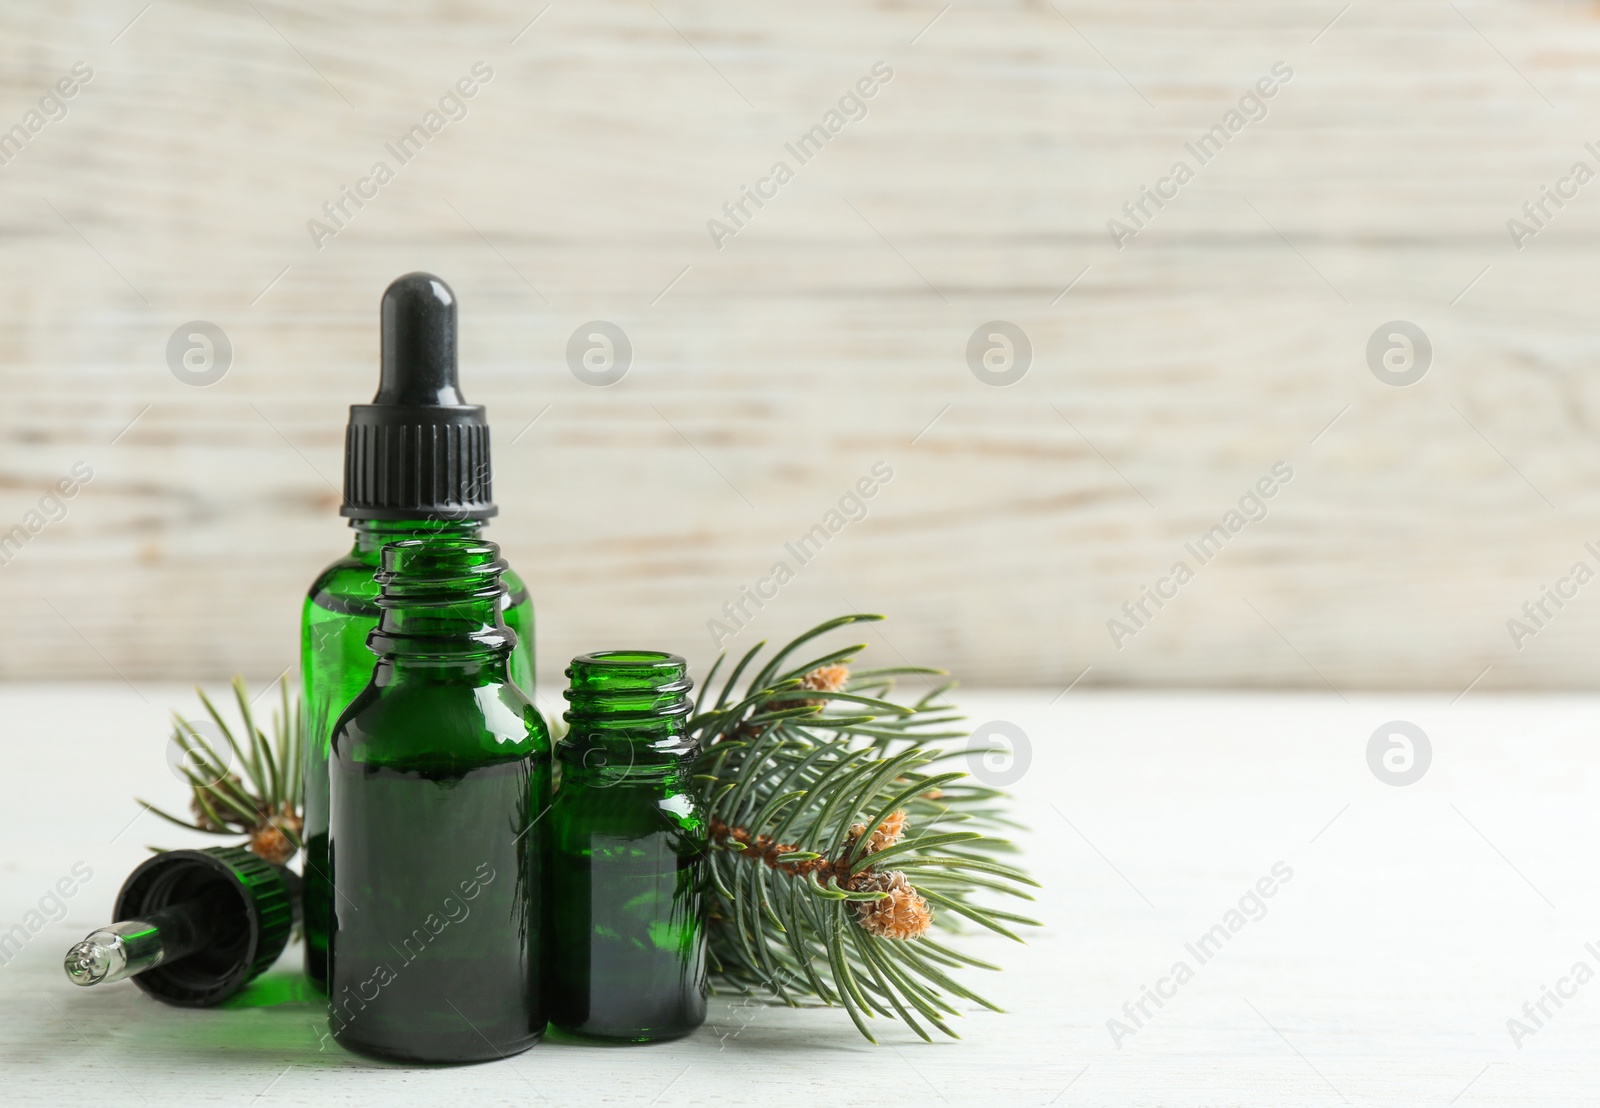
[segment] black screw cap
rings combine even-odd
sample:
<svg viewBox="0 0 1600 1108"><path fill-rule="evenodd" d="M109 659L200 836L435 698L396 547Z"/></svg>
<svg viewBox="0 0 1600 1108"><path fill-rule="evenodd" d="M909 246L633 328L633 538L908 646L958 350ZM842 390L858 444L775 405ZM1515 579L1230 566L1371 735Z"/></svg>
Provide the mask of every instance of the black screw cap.
<svg viewBox="0 0 1600 1108"><path fill-rule="evenodd" d="M280 956L301 913L300 879L291 871L269 863L241 847L165 851L146 860L127 878L118 894L113 913L117 921L133 919L190 901L204 901L215 917L212 938L206 946L171 963L163 963L132 978L138 988L164 1002L180 1006L205 1007L222 1002L271 966Z"/></svg>

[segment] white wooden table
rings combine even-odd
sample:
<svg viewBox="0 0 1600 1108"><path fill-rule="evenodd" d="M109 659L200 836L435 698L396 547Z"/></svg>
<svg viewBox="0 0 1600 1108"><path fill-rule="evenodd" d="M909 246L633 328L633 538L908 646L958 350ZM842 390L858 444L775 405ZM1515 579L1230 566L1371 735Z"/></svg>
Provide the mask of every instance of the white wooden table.
<svg viewBox="0 0 1600 1108"><path fill-rule="evenodd" d="M147 706L124 686L0 687L6 769L0 792L0 930L18 921L80 860L94 875L0 974L0 1100L7 1104L411 1104L997 1103L1079 1105L1592 1105L1599 1080L1600 982L1560 984L1579 960L1600 971L1600 887L1593 862L1600 812L1594 697L1376 697L1144 694L968 694L973 720L1008 719L1030 735L1032 762L1015 788L1046 925L1025 948L975 937L970 948L1008 967L981 984L1010 1014L971 1013L962 1041L924 1045L902 1028L884 1027L878 1048L861 1041L842 1012L750 1009L719 1001L701 1032L671 1045L612 1049L548 1042L508 1063L417 1070L363 1061L321 1038L319 1009L298 976L298 948L260 982L248 1008L193 1012L158 1005L127 984L90 991L71 988L58 968L63 950L105 916L118 884L149 843L185 845L185 835L135 811L131 794L175 805L180 790L163 765L164 708L189 702L181 688L146 688ZM1417 724L1431 739L1432 764L1414 785L1385 785L1367 765L1368 736L1396 718ZM1277 866L1274 896L1203 964L1187 950ZM1115 1044L1107 1025L1181 961L1195 972L1131 1033ZM1518 1045L1506 1025L1547 987L1576 993Z"/></svg>

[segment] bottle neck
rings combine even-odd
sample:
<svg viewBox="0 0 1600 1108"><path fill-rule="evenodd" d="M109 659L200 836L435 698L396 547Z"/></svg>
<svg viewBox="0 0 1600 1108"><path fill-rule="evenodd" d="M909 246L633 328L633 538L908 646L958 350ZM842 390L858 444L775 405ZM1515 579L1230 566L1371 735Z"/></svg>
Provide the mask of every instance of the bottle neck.
<svg viewBox="0 0 1600 1108"><path fill-rule="evenodd" d="M698 750L686 732L686 721L692 707L686 661L675 655L643 651L614 651L579 656L567 671L572 686L567 690L569 731L557 750L557 759L581 773L614 780L620 776L668 776L684 771Z"/></svg>
<svg viewBox="0 0 1600 1108"><path fill-rule="evenodd" d="M388 542L381 550L381 568L377 571L379 622L367 638L369 648L380 656L384 680L390 684L408 674L426 675L436 680L482 680L504 675L517 636L506 626L501 612L506 590L500 579L505 566L495 545L469 536L433 535Z"/></svg>
<svg viewBox="0 0 1600 1108"><path fill-rule="evenodd" d="M478 520L446 520L435 518L412 520L389 520L355 519L349 522L355 534L352 555L375 566L383 546L396 541L437 536L477 538L485 524Z"/></svg>
<svg viewBox="0 0 1600 1108"><path fill-rule="evenodd" d="M509 648L480 655L448 656L418 656L390 653L380 657L374 668L373 683L380 688L404 684L463 685L474 687L495 684L509 684Z"/></svg>

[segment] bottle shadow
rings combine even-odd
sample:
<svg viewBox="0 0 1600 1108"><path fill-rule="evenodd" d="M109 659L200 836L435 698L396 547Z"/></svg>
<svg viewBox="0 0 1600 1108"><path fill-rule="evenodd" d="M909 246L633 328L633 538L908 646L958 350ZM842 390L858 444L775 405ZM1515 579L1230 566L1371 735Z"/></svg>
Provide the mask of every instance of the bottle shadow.
<svg viewBox="0 0 1600 1108"><path fill-rule="evenodd" d="M322 1069L394 1070L439 1067L374 1059L342 1049L329 1032L325 998L296 967L270 970L215 1009L186 1009L157 1002L129 982L96 988L93 997L71 988L40 993L39 1020L31 1023L32 1055L43 1063L76 1061L91 1047L114 1065L123 1058L143 1069L168 1067L200 1075L254 1063ZM621 1049L674 1049L693 1055L733 1053L792 1057L797 1041L804 1040L808 1052L867 1054L879 1049L863 1039L838 1010L826 1012L713 998L707 1022L689 1035L653 1043L633 1043L586 1038L549 1027L535 1053ZM918 1042L904 1025L889 1022L874 1030L881 1042L906 1038L906 1046ZM26 1048L22 1035L11 1035L11 1046Z"/></svg>

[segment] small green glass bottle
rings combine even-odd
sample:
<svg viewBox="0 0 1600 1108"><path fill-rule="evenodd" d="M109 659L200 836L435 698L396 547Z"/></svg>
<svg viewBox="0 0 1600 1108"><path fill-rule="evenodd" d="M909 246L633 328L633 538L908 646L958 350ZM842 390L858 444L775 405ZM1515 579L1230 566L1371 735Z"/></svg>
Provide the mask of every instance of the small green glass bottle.
<svg viewBox="0 0 1600 1108"><path fill-rule="evenodd" d="M343 513L356 533L352 551L326 568L311 586L303 608L301 654L305 723L304 928L306 973L318 987L326 987L330 889L327 876L329 736L341 712L370 681L375 661L366 640L379 621L375 573L382 545L399 540L432 536L475 538L496 509L492 501L488 431L483 408L465 404L458 387L455 296L443 281L427 273L411 273L396 280L385 290L381 307L382 379L372 404L352 406L347 434ZM534 693L534 614L524 582L508 569L501 577L507 587L502 604L504 620L518 640L510 662L511 680L530 696Z"/></svg>
<svg viewBox="0 0 1600 1108"><path fill-rule="evenodd" d="M691 707L686 661L676 655L645 651L611 651L577 656L568 670L569 732L556 748L557 794L551 813L552 846L550 892L552 915L550 1018L553 1025L573 1034L637 1043L685 1036L703 1023L707 1012L704 898L707 826L690 786L691 765L697 751L684 729Z"/></svg>
<svg viewBox="0 0 1600 1108"><path fill-rule="evenodd" d="M364 1054L415 1062L463 1062L495 1059L524 1050L540 1039L546 1023L545 902L551 776L549 735L541 716L508 674L514 640L501 615L504 564L494 543L440 537L392 543L382 550L378 604L383 614L368 643L379 657L370 683L346 709L333 730L331 745L329 869L334 897L328 948L330 1026L338 1043Z"/></svg>

